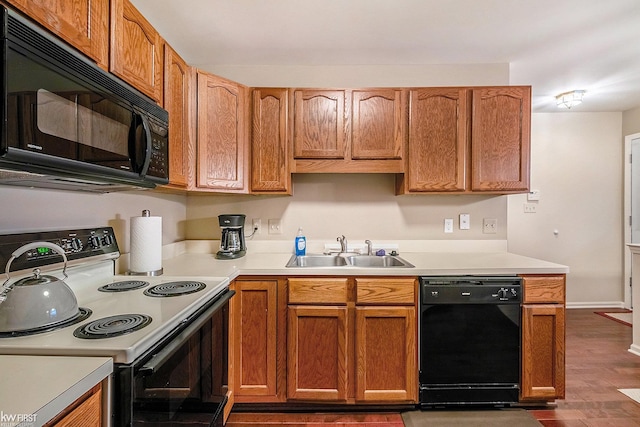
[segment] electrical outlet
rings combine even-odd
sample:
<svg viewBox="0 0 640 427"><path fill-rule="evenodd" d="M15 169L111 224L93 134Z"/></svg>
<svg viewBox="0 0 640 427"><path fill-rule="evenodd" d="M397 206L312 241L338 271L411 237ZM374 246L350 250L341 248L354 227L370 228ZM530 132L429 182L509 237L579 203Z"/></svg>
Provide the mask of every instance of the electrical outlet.
<svg viewBox="0 0 640 427"><path fill-rule="evenodd" d="M454 228L453 224L453 220L452 218L448 218L444 220L444 233L453 233L453 228Z"/></svg>
<svg viewBox="0 0 640 427"><path fill-rule="evenodd" d="M261 232L261 219L257 218L259 219L252 219L252 225L253 227L252 232L255 232L255 234L260 234Z"/></svg>
<svg viewBox="0 0 640 427"><path fill-rule="evenodd" d="M281 221L280 219L269 219L268 222L268 234L276 235L277 234L282 234Z"/></svg>
<svg viewBox="0 0 640 427"><path fill-rule="evenodd" d="M483 233L486 234L496 234L497 232L497 219L491 218L484 218L483 221Z"/></svg>
<svg viewBox="0 0 640 427"><path fill-rule="evenodd" d="M533 203L524 203L524 212L527 213L536 213L537 211L537 204Z"/></svg>
<svg viewBox="0 0 640 427"><path fill-rule="evenodd" d="M470 228L470 215L468 214L460 214L459 217L459 226L460 230L469 230Z"/></svg>

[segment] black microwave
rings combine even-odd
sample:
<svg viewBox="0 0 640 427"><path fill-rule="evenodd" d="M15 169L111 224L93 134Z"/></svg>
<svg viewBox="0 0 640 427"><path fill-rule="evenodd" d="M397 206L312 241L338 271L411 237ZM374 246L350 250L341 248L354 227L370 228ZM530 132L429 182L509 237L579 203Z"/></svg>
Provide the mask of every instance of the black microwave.
<svg viewBox="0 0 640 427"><path fill-rule="evenodd" d="M2 94L0 106L2 119L0 134L0 184L25 185L29 186L107 192L117 189L149 188L168 183L169 154L168 149L168 113L143 94L111 74L106 72L59 39L38 27L17 13L2 7L1 37L2 49Z"/></svg>

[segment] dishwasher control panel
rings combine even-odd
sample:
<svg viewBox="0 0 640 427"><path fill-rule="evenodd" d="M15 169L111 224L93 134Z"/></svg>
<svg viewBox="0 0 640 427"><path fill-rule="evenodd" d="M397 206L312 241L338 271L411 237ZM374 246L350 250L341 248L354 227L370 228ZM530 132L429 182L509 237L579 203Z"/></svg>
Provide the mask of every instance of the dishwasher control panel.
<svg viewBox="0 0 640 427"><path fill-rule="evenodd" d="M520 304L522 300L522 278L515 276L424 276L420 278L421 290L421 301L422 305L441 304Z"/></svg>

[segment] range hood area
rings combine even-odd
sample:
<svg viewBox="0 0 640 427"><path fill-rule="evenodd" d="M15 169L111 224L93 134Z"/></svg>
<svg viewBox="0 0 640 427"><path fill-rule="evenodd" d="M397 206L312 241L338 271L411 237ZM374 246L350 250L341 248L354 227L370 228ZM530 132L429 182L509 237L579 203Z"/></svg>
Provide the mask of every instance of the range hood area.
<svg viewBox="0 0 640 427"><path fill-rule="evenodd" d="M41 174L29 172L4 169L0 169L0 185L6 185L33 188L39 188L70 191L75 191L104 194L113 192L152 189L156 185L150 185L146 182L142 182L138 185L108 182L98 178L94 179L86 177L78 177L62 175Z"/></svg>

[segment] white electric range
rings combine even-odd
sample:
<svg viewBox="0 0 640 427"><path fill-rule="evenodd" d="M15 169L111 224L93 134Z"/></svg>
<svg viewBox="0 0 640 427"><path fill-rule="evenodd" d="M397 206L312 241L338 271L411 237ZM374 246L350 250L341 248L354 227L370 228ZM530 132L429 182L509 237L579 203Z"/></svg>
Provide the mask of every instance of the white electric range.
<svg viewBox="0 0 640 427"><path fill-rule="evenodd" d="M0 333L0 354L25 355L103 356L113 357L114 369L111 401L113 425L135 425L137 420L145 420L144 414L151 410L156 418L167 406L169 425L175 421L176 407L198 400L197 411L218 412L226 400L226 372L228 335L228 301L233 295L226 277L131 276L114 274L115 262L120 253L111 227L91 229L54 231L16 235L0 235L0 263L5 262L17 248L30 241L42 241L54 243L63 248L69 260L64 281L74 293L80 310L77 317L52 328L48 327ZM35 250L15 259L12 264L11 281L30 275L32 267L39 267L44 274L62 278L62 256L46 250ZM194 347L194 338L203 348L197 351L198 370L193 381L211 383L196 386L207 394L191 392L185 395L173 392L158 393L155 385L153 393L144 393L144 384L159 383L171 390L184 388L182 384L171 386L170 381L183 381L177 374L173 377L166 372L176 366L193 366L193 355L186 357L184 349ZM223 378L203 378L212 373L211 364L218 366L215 372L222 372ZM151 396L164 396L160 402ZM86 334L96 332L98 337Z"/></svg>

